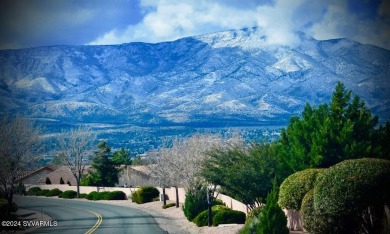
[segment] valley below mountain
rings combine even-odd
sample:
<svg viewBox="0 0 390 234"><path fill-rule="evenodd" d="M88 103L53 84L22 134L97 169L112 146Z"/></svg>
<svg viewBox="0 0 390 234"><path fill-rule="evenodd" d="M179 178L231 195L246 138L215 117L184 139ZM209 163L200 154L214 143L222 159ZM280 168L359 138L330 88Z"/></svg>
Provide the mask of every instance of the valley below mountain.
<svg viewBox="0 0 390 234"><path fill-rule="evenodd" d="M118 45L96 46L83 45L79 46L56 46L0 51L0 113L5 114L20 114L35 119L45 127L48 133L56 133L60 129L79 124L88 124L103 134L115 133L119 134L127 129L175 129L173 135L178 135L177 129L248 127L271 128L285 126L292 115L299 115L306 103L317 105L328 102L337 82L342 81L345 86L363 99L374 114L379 116L380 123L390 119L390 51L371 45L366 45L347 39L317 40L299 32L300 43L292 45L274 45L266 42L265 35L260 28L250 28L184 38L175 41L152 44L144 43L131 43Z"/></svg>

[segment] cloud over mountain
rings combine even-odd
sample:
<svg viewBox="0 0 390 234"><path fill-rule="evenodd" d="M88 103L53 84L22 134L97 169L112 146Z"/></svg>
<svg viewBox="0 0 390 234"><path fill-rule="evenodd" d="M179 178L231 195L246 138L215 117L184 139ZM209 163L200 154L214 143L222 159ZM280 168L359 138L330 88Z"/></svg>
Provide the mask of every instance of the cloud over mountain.
<svg viewBox="0 0 390 234"><path fill-rule="evenodd" d="M301 33L294 35L301 41L292 47L269 44L266 29L258 28L249 29L228 31L184 38L175 41L154 44L142 43L134 43L106 46L59 46L0 51L0 111L5 112L20 112L35 118L47 118L66 121L147 124L197 124L208 123L226 126L243 125L285 124L291 115L299 114L306 103L317 104L328 102L337 81L341 81L350 89L357 93L382 120L390 120L390 98L389 93L390 51L371 45L366 45L347 39L337 39L320 41Z"/></svg>

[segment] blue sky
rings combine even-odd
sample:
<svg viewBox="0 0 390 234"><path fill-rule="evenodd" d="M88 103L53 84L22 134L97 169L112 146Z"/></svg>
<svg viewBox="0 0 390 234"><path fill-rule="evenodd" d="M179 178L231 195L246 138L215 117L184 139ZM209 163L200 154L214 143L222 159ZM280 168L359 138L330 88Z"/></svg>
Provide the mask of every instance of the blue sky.
<svg viewBox="0 0 390 234"><path fill-rule="evenodd" d="M0 49L10 49L53 45L116 44L131 42L153 42L170 41L183 37L204 34L212 32L256 26L263 28L269 40L277 44L288 44L296 40L294 32L301 31L317 39L327 39L344 37L390 49L390 0L40 0L39 0L0 0Z"/></svg>

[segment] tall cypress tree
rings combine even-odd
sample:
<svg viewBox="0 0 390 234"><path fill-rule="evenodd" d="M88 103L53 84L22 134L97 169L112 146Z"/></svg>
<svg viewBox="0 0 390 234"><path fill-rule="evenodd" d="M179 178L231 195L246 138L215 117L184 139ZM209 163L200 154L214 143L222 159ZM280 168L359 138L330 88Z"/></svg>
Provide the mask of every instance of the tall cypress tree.
<svg viewBox="0 0 390 234"><path fill-rule="evenodd" d="M111 187L118 183L118 176L120 169L116 167L115 163L110 159L111 148L107 144L105 141L101 141L98 145L98 150L94 152L96 153L92 161L92 170L89 172L90 174L92 185L97 186L102 186Z"/></svg>

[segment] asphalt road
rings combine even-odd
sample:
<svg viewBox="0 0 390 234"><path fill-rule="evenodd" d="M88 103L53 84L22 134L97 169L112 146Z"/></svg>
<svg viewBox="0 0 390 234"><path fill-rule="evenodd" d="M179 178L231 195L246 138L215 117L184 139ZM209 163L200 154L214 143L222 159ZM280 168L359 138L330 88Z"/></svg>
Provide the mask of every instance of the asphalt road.
<svg viewBox="0 0 390 234"><path fill-rule="evenodd" d="M51 226L43 227L36 230L32 233L73 233L71 234L86 233L90 234L93 233L99 234L108 233L143 233L147 234L162 233L167 233L159 227L152 216L147 213L137 209L93 202L77 200L57 199L42 197L15 197L15 200L19 207L30 210L34 210L45 213L52 218Z"/></svg>

